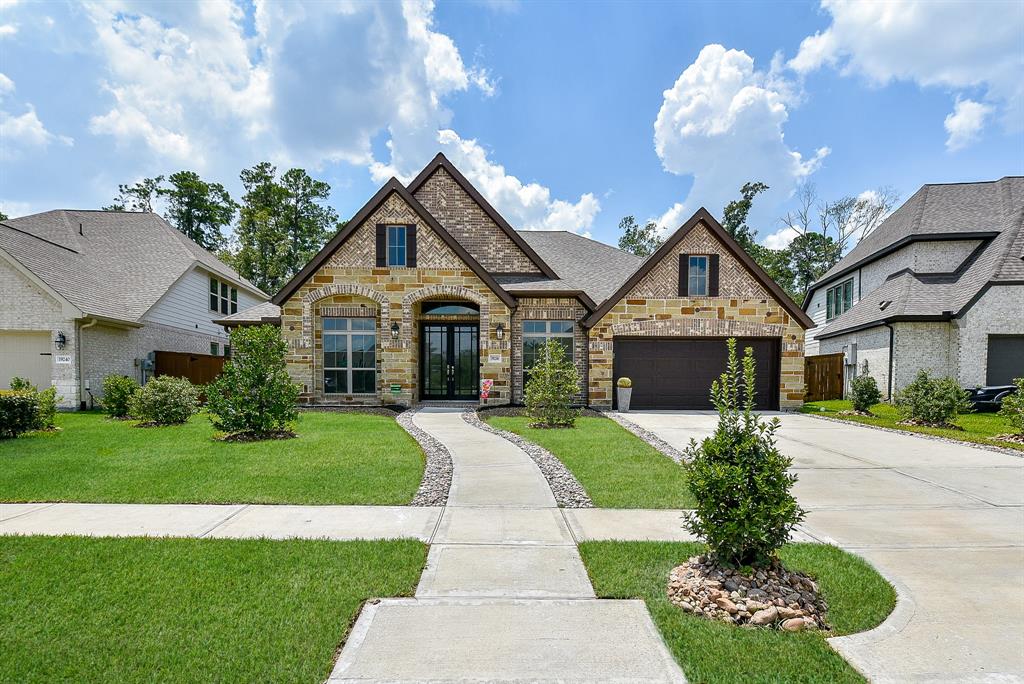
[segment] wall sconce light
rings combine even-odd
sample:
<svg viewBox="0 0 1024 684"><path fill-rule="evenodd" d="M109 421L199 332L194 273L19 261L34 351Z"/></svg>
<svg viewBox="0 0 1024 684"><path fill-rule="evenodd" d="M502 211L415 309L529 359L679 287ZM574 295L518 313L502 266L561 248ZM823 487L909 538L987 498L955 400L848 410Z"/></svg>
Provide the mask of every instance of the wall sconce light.
<svg viewBox="0 0 1024 684"><path fill-rule="evenodd" d="M498 323L496 329L496 336L498 340L502 340L504 336L505 329L503 323Z"/></svg>
<svg viewBox="0 0 1024 684"><path fill-rule="evenodd" d="M61 331L57 331L54 342L56 350L61 350L65 349L66 344L67 340L65 334Z"/></svg>
<svg viewBox="0 0 1024 684"><path fill-rule="evenodd" d="M400 327L397 322L393 322L390 328L391 335L392 339L397 340L400 334Z"/></svg>

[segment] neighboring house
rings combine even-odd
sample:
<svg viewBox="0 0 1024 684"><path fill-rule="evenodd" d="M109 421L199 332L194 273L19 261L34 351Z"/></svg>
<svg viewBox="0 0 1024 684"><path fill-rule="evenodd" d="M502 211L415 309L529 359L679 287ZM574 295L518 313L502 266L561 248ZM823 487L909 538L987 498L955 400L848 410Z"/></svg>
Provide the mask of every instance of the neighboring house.
<svg viewBox="0 0 1024 684"><path fill-rule="evenodd" d="M626 374L634 380L634 407L708 408L710 383L723 370L727 336L740 337L758 356L758 403L762 408L795 407L803 401L803 332L812 322L723 230L703 208L646 260L567 231L515 231L443 155L438 155L407 187L394 178L384 185L330 242L272 299L279 309L265 305L217 321L226 326L279 322L289 347L288 367L306 402L328 404L409 404L432 400L464 400L495 404L523 402L524 377L547 339L563 342L581 373L579 402L606 408L613 404L615 379ZM479 395L485 381L492 385L485 401Z"/></svg>
<svg viewBox="0 0 1024 684"><path fill-rule="evenodd" d="M807 332L806 355L846 352L846 379L865 372L873 376L884 394L901 389L923 368L935 375L950 375L966 387L988 384L1004 384L1024 373L1024 177L1005 177L998 181L925 185L808 289L804 307L818 326Z"/></svg>
<svg viewBox="0 0 1024 684"><path fill-rule="evenodd" d="M26 376L40 387L56 385L62 407L79 407L102 395L102 380L110 374L123 374L142 380L147 355L158 350L224 355L228 340L223 329L211 319L265 302L268 296L153 213L56 210L0 222L0 388L6 388L12 376Z"/></svg>

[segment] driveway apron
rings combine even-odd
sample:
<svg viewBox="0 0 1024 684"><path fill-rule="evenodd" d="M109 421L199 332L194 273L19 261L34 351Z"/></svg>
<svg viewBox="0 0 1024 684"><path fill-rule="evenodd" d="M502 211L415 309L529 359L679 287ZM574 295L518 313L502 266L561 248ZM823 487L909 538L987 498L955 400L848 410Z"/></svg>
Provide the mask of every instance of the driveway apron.
<svg viewBox="0 0 1024 684"><path fill-rule="evenodd" d="M454 469L451 493L432 538L428 560L414 599L385 599L363 608L329 681L441 682L446 681L597 681L684 682L685 678L664 644L643 602L596 600L570 528L539 469L525 452L502 438L470 426L462 419L460 410L428 409L416 413L416 424L444 444L451 452Z"/></svg>
<svg viewBox="0 0 1024 684"><path fill-rule="evenodd" d="M833 646L868 678L877 682L1024 682L1024 458L975 447L792 414L780 416L779 448L794 458L793 470L799 477L794 493L809 513L802 529L814 539L839 545L868 559L896 586L902 597L895 613L876 630L830 640ZM627 417L678 448L713 429L715 415L678 412L633 412Z"/></svg>

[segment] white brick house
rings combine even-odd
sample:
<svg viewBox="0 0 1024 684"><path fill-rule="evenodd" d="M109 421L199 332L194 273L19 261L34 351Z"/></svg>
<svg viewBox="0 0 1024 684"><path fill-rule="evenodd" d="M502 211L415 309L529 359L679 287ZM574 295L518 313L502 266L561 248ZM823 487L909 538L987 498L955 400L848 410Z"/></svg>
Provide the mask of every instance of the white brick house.
<svg viewBox="0 0 1024 684"><path fill-rule="evenodd" d="M143 360L153 351L175 351L223 355L228 336L212 319L265 302L268 296L153 213L56 210L0 222L0 389L7 388L12 376L28 377L40 387L56 385L62 408L84 407L101 395L103 378L113 373L143 379Z"/></svg>
<svg viewBox="0 0 1024 684"><path fill-rule="evenodd" d="M810 288L803 306L817 326L807 331L806 356L846 352L846 380L865 372L873 376L886 397L905 386L922 369L956 378L963 387L1003 384L1024 374L1024 177L1008 177L989 182L925 185Z"/></svg>

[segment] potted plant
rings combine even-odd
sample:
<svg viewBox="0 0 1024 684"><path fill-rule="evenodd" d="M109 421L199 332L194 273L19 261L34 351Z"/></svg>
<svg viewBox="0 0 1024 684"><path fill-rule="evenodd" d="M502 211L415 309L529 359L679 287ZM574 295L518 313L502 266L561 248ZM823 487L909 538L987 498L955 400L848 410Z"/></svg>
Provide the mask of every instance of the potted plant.
<svg viewBox="0 0 1024 684"><path fill-rule="evenodd" d="M618 410L621 412L629 412L632 389L632 382L630 378L626 377L620 377L617 382L617 394Z"/></svg>

